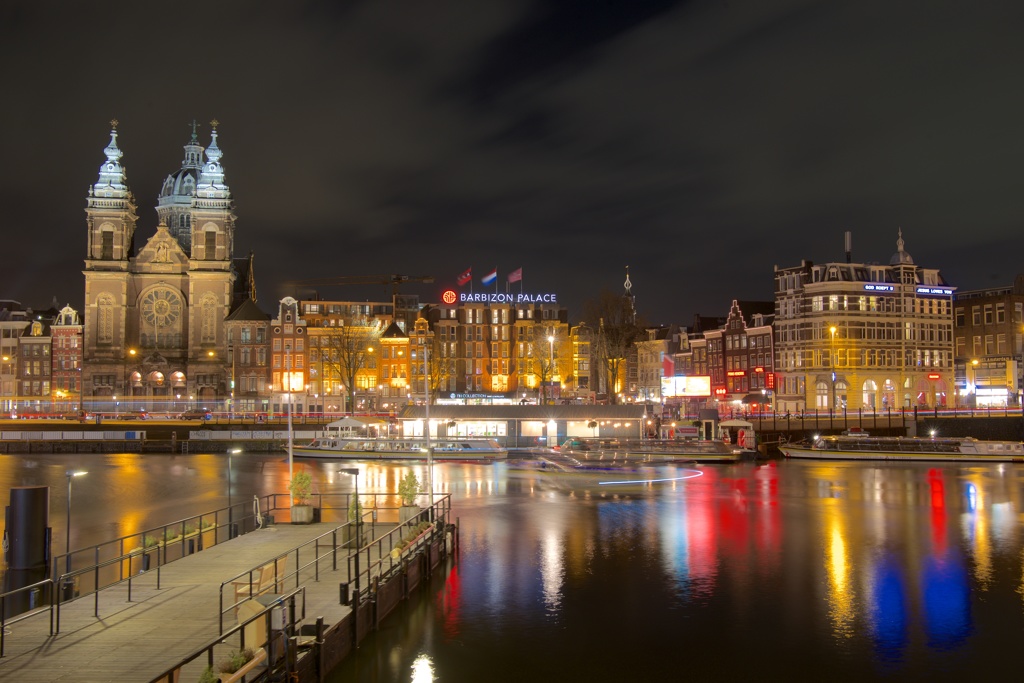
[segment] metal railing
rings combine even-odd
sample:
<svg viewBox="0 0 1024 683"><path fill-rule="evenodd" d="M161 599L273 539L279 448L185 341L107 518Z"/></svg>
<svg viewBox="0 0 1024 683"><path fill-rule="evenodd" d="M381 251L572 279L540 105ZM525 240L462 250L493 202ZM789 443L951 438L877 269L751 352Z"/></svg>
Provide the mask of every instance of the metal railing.
<svg viewBox="0 0 1024 683"><path fill-rule="evenodd" d="M397 545L396 541L413 540L408 549L414 550L444 534L451 515L451 494L444 494L439 496L432 507L423 508L418 515L401 524L391 531L368 544L359 548L348 557L348 574L355 590L355 595L357 599L373 585L374 579L385 579L402 566L402 552L397 557L392 552ZM408 534L408 530L422 521L431 522L433 527L412 539L403 539L403 533Z"/></svg>
<svg viewBox="0 0 1024 683"><path fill-rule="evenodd" d="M41 581L0 594L0 657L4 656L5 641L8 625L48 612L50 616L50 635L54 635L54 613L52 597L54 592L54 582L48 578ZM7 600L26 592L31 597L36 590L41 592L44 585L47 590L44 600L47 604L37 608L30 607L28 611L14 616L8 620L7 615Z"/></svg>
<svg viewBox="0 0 1024 683"><path fill-rule="evenodd" d="M258 528L256 511L246 514L246 508L252 510L252 500L180 520L83 549L78 549L54 557L51 578L0 594L0 658L3 654L4 626L49 612L50 618L50 636L60 632L60 606L93 594L94 598L94 616L99 617L99 593L124 583L128 584L128 600L131 601L133 582L151 576L148 571L155 568L156 589L160 589L160 570L165 565L193 553L231 539L238 535ZM44 608L31 608L8 619L6 606L21 594L38 590L47 586ZM258 498L261 516L276 511L272 504L281 493ZM92 554L91 563L74 569L84 553Z"/></svg>
<svg viewBox="0 0 1024 683"><path fill-rule="evenodd" d="M278 597L273 604L266 606L260 611L202 646L153 679L150 683L174 683L181 679L182 669L205 655L207 660L206 666L214 667L215 649L219 646L231 645L233 649L242 650L248 647L262 647L266 645L268 650L267 669L272 670L279 658L274 650L275 638L274 631L282 631L286 634L294 634L295 628L306 616L306 592L304 587L300 587ZM268 639L262 643L246 643L246 630L260 620L264 620ZM274 610L287 606L287 618L282 628L274 628L273 618ZM228 643L237 633L239 640L237 647ZM297 598L301 594L301 610L297 610ZM287 647L285 639L281 644Z"/></svg>

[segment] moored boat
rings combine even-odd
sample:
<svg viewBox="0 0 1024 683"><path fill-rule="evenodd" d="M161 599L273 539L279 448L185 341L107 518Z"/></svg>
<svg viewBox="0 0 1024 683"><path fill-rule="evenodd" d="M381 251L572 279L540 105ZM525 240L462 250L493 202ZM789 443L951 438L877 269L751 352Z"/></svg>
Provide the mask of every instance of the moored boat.
<svg viewBox="0 0 1024 683"><path fill-rule="evenodd" d="M604 438L569 438L560 447L560 452L581 459L600 460L619 456L651 461L655 460L670 461L680 460L702 462L734 462L741 458L743 450L721 441L675 440L659 440L655 439L635 440L623 440Z"/></svg>
<svg viewBox="0 0 1024 683"><path fill-rule="evenodd" d="M863 435L842 435L838 436L820 436L808 442L799 442L780 444L779 448L786 457L793 458L843 460L901 460L926 461L1001 462L1024 462L1024 442L979 440L972 437L879 437Z"/></svg>
<svg viewBox="0 0 1024 683"><path fill-rule="evenodd" d="M309 444L292 446L294 454L300 456L339 459L427 459L427 442L421 438L372 438L326 436L315 439ZM431 439L430 446L434 460L489 460L506 458L509 452L493 439L448 439Z"/></svg>

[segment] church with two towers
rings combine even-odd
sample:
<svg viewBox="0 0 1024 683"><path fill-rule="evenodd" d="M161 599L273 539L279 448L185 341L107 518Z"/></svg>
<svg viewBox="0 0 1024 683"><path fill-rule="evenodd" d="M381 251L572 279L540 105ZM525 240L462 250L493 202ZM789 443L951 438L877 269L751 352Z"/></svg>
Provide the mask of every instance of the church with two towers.
<svg viewBox="0 0 1024 683"><path fill-rule="evenodd" d="M230 189L226 183L216 121L211 122L211 140L205 149L199 143L194 123L180 169L167 176L157 198L157 230L136 249L138 216L135 198L128 185L118 140L117 121L113 122L97 181L89 189L85 208L88 233L85 266L85 316L82 391L85 396L121 398L153 405L193 407L230 394L231 352L225 334L225 318L246 299L255 299L251 256L238 259L233 257L236 218Z"/></svg>

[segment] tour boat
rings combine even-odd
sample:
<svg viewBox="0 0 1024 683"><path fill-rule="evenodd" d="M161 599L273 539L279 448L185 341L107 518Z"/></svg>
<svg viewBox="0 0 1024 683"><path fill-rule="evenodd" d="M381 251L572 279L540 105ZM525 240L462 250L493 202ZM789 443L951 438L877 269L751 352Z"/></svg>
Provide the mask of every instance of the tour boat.
<svg viewBox="0 0 1024 683"><path fill-rule="evenodd" d="M813 459L944 461L979 462L1024 462L1024 443L1009 441L985 441L970 437L881 437L861 435L842 435L838 436L820 436L810 441L780 444L779 448L786 457Z"/></svg>
<svg viewBox="0 0 1024 683"><path fill-rule="evenodd" d="M297 445L293 447L294 454L305 457L316 457L338 459L427 459L426 440L421 438L376 438L326 436L315 439L307 445ZM493 439L467 438L431 438L430 445L434 460L486 460L507 458L508 451Z"/></svg>
<svg viewBox="0 0 1024 683"><path fill-rule="evenodd" d="M702 462L735 462L741 458L744 450L721 441L695 440L662 440L656 439L634 440L622 440L606 438L569 438L560 447L560 453L588 460L600 460L624 456L628 458L651 461L673 461L680 460Z"/></svg>

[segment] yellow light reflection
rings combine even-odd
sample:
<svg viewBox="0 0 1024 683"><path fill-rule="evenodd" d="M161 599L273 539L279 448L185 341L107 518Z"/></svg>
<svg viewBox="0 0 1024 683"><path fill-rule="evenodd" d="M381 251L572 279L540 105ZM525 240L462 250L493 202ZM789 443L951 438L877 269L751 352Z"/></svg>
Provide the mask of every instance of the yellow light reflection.
<svg viewBox="0 0 1024 683"><path fill-rule="evenodd" d="M828 575L829 597L829 616L832 622L833 634L837 637L849 638L853 636L854 616L854 595L850 581L851 569L840 511L837 508L838 501L832 501L826 515L829 534L826 561L826 571Z"/></svg>
<svg viewBox="0 0 1024 683"><path fill-rule="evenodd" d="M412 665L412 674L411 683L432 683L435 679L434 667L429 656L425 654L420 654L414 661Z"/></svg>

